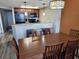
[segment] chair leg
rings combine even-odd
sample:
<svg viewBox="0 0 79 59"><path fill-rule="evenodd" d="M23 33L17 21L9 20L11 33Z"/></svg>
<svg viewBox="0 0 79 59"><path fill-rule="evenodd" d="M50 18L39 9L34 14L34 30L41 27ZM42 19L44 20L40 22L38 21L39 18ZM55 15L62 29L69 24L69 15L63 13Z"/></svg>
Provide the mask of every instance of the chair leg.
<svg viewBox="0 0 79 59"><path fill-rule="evenodd" d="M78 58L79 59L79 55Z"/></svg>
<svg viewBox="0 0 79 59"><path fill-rule="evenodd" d="M78 57L78 47L76 50L75 56Z"/></svg>

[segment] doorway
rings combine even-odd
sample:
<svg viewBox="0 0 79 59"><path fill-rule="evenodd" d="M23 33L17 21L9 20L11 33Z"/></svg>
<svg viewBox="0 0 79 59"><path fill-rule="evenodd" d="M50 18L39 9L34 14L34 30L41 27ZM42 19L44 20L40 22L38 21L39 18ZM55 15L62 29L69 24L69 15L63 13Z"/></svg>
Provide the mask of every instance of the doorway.
<svg viewBox="0 0 79 59"><path fill-rule="evenodd" d="M13 19L12 14L12 10L8 10L2 9L1 11L1 15L2 19L3 27L4 32L12 32Z"/></svg>

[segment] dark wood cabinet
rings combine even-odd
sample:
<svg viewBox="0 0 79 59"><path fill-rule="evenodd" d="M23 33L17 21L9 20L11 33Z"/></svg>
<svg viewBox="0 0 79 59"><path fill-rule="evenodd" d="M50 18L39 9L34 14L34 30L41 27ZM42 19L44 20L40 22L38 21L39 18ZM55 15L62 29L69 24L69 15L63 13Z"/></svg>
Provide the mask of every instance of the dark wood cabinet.
<svg viewBox="0 0 79 59"><path fill-rule="evenodd" d="M21 8L16 8L14 9L15 15L15 21L17 21L17 20L20 21L20 19L19 20L17 19L21 17L18 17L22 15L24 18L21 19L21 21L25 20L23 21L27 22L28 21L30 23L36 23L39 19L39 9L33 9ZM16 17L17 15L15 14L19 14L17 18ZM24 15L23 16L23 14L24 14ZM22 19L23 19L24 20L22 20ZM16 22L16 23L17 23L18 22ZM25 22L22 22L23 23ZM21 22L20 22L20 23L21 23Z"/></svg>

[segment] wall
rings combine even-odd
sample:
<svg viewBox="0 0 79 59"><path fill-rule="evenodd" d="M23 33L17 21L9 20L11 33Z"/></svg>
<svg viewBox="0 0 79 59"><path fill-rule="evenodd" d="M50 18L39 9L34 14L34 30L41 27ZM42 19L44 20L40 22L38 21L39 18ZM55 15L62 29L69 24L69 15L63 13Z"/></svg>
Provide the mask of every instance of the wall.
<svg viewBox="0 0 79 59"><path fill-rule="evenodd" d="M61 9L51 9L48 7L46 8L40 9L40 21L43 23L48 22L46 23L50 22L54 22L55 19L57 18L57 19L61 16L59 12L61 12ZM45 13L45 15L42 14Z"/></svg>
<svg viewBox="0 0 79 59"><path fill-rule="evenodd" d="M68 34L69 34L71 28L79 28L79 0L65 0L66 4L65 2L65 7L63 11L62 10L62 14L61 21L62 19L61 26L61 32Z"/></svg>
<svg viewBox="0 0 79 59"><path fill-rule="evenodd" d="M7 16L6 14L8 22L8 26L12 26L13 25L13 21L12 10L8 10L10 11L7 11Z"/></svg>
<svg viewBox="0 0 79 59"><path fill-rule="evenodd" d="M3 27L8 25L7 24L7 22L6 21L6 20L4 22L5 22L6 22L6 23L5 23L3 23L3 18L2 17L3 17L2 14L3 13L2 9L9 10L11 10L11 8L4 6L0 5L0 24L1 28L0 28L2 32L0 33L4 33L5 29L4 31L5 28ZM6 19L6 17L4 17L4 19ZM6 15L5 13L4 15ZM4 24L6 25L3 25Z"/></svg>
<svg viewBox="0 0 79 59"><path fill-rule="evenodd" d="M40 9L40 18L39 18L41 23L52 23L53 24L55 28L55 32L59 32L60 30L60 23L61 19L60 21L61 17L61 9L51 9L48 7L46 8ZM44 12L45 15L43 15Z"/></svg>
<svg viewBox="0 0 79 59"><path fill-rule="evenodd" d="M2 21L3 25L4 32L5 32L7 27L8 27L8 23L7 16L6 12L3 10L1 10Z"/></svg>
<svg viewBox="0 0 79 59"><path fill-rule="evenodd" d="M3 26L4 32L5 32L8 26L12 26L13 24L13 20L12 11L8 9L1 9L1 13Z"/></svg>

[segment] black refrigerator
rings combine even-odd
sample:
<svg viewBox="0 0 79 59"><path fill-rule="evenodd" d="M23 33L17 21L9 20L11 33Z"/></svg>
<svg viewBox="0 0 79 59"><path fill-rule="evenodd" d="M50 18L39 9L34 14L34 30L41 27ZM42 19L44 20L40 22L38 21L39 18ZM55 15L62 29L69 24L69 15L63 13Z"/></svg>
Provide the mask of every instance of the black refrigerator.
<svg viewBox="0 0 79 59"><path fill-rule="evenodd" d="M16 24L23 23L25 23L26 19L25 21L25 16L23 12L15 12L15 20Z"/></svg>

